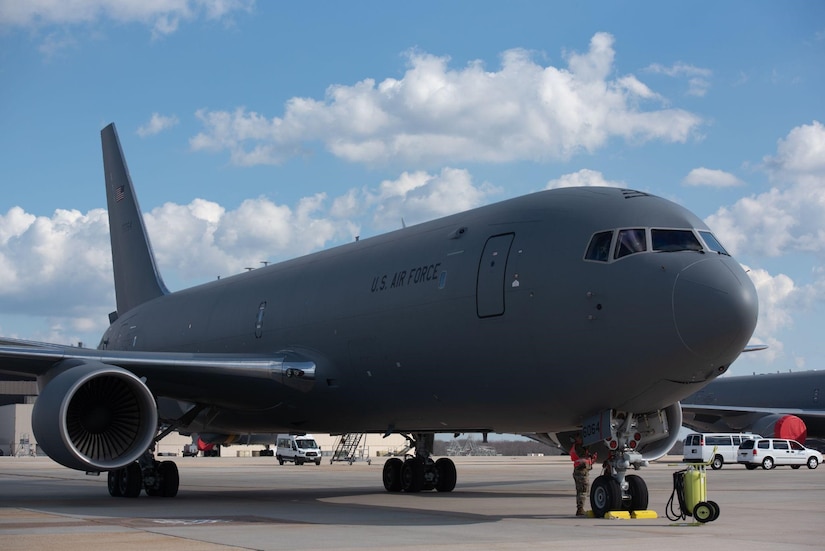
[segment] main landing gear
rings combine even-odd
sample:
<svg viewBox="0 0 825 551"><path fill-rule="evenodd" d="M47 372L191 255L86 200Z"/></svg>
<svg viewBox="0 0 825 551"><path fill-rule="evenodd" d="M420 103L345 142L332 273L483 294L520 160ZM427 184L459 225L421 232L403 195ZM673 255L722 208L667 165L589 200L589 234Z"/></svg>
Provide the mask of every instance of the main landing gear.
<svg viewBox="0 0 825 551"><path fill-rule="evenodd" d="M637 426L632 414L627 414L622 418L614 418L615 433L606 443L611 451L605 464L604 473L596 478L591 485L590 501L594 517L601 518L608 512L624 510L631 511L644 510L648 508L648 492L647 485L641 477L631 474L626 474L629 467L633 466L637 468L645 463L641 455L635 449L641 437L637 430Z"/></svg>
<svg viewBox="0 0 825 551"><path fill-rule="evenodd" d="M431 456L433 448L434 438L434 433L417 433L407 437L414 446L416 455L408 455L405 460L395 457L388 459L385 463L383 469L383 481L385 489L389 492L396 492L403 491L412 493L434 489L440 492L451 492L455 487L457 479L457 474L454 462L447 458L441 458L434 462Z"/></svg>
<svg viewBox="0 0 825 551"><path fill-rule="evenodd" d="M179 475L177 465L171 461L164 461L160 462L155 459L151 451L147 451L139 460L119 469L108 471L108 490L110 495L114 497L138 497L142 489L148 496L173 497L177 495L179 484Z"/></svg>

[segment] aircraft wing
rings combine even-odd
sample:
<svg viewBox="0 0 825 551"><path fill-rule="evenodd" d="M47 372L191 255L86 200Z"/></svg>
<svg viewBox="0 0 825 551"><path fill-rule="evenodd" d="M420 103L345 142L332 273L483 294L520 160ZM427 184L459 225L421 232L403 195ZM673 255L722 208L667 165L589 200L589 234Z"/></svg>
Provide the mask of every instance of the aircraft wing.
<svg viewBox="0 0 825 551"><path fill-rule="evenodd" d="M793 416L802 420L807 427L807 434L809 438L825 438L825 410L816 410L797 408L778 408L710 405L682 404L683 424L692 429L707 432L755 432L769 437L774 434L762 434L764 431L760 425L773 427L777 420L787 416Z"/></svg>
<svg viewBox="0 0 825 551"><path fill-rule="evenodd" d="M274 390L309 390L315 378L315 362L294 351L285 351L269 355L147 352L98 350L0 338L0 376L24 377L33 379L45 375L54 369L66 368L81 364L100 364L120 367L143 379L154 395L199 403L230 406L242 409L258 409L272 406Z"/></svg>

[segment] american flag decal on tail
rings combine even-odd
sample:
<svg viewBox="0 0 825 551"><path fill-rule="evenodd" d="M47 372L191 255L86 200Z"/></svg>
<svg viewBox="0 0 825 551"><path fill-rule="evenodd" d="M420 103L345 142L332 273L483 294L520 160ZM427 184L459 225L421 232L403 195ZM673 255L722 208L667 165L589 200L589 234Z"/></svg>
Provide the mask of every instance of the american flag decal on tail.
<svg viewBox="0 0 825 551"><path fill-rule="evenodd" d="M115 192L115 196L116 202L119 202L125 198L125 191L124 186L120 186L116 188Z"/></svg>

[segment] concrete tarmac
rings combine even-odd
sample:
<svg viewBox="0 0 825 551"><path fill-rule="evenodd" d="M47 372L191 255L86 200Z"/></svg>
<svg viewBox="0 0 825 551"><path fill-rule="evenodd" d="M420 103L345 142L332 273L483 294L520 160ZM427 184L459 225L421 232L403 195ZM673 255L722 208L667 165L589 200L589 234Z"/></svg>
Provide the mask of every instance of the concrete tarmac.
<svg viewBox="0 0 825 551"><path fill-rule="evenodd" d="M672 473L685 467L675 462L660 461L636 473L644 477L649 487L651 509L658 513L658 518L630 520L574 517L575 502L571 463L567 457L455 457L459 480L454 493L389 494L381 483L383 460L366 463L279 466L274 458L177 458L182 483L177 497L112 498L108 495L105 475L95 477L61 467L46 458L0 458L0 549L6 551L35 549L144 551L153 550L340 550L393 549L397 550L556 549L725 549L760 550L823 549L825 532L821 507L825 496L825 466L815 470L782 468L749 471L735 464L707 474L708 498L720 504L720 517L714 522L699 524L691 517L673 522L665 516L673 484Z"/></svg>

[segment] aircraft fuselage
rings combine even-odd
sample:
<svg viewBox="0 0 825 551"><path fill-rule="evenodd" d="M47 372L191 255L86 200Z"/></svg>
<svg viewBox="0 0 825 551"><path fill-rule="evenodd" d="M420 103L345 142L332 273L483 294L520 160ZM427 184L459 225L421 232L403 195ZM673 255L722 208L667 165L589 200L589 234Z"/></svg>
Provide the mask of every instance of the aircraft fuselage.
<svg viewBox="0 0 825 551"><path fill-rule="evenodd" d="M608 408L641 412L654 411L676 402L726 370L749 340L756 321L756 294L750 279L732 257L709 250L653 251L649 242L644 250L616 259L620 229L639 228L651 239L652 230L708 230L702 221L685 209L661 198L618 189L582 188L541 192L425 223L159 297L120 315L103 337L100 348L116 350L277 355L287 352L316 364L313 382L298 388L262 378L252 385L228 379L224 388L198 387L198 380L183 380L174 388L155 388L151 376L146 384L158 394L222 405L209 413L209 429L217 431L402 432L406 430L524 432L556 430L578 426L583 418ZM586 259L594 233L615 232L608 259Z"/></svg>

